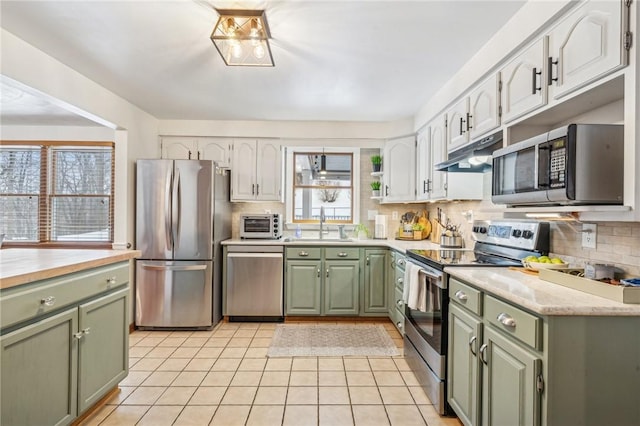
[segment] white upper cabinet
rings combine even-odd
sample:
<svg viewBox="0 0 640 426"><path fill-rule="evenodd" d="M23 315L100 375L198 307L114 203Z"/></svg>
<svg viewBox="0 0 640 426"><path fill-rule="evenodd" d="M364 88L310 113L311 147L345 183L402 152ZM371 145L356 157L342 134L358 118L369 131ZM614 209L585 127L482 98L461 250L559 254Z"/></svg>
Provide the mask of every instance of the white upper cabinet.
<svg viewBox="0 0 640 426"><path fill-rule="evenodd" d="M453 105L447 112L448 124L446 138L446 152L452 152L472 142L500 125L499 107L500 103L500 74L496 73L480 83L471 90L469 94Z"/></svg>
<svg viewBox="0 0 640 426"><path fill-rule="evenodd" d="M469 142L468 127L469 105L469 98L465 97L451 107L446 113L448 121L447 132L447 151L451 152L463 146Z"/></svg>
<svg viewBox="0 0 640 426"><path fill-rule="evenodd" d="M492 75L473 89L469 96L469 116L467 119L467 123L469 130L469 140L473 141L500 126L500 116L499 112L500 104L500 74L497 73Z"/></svg>
<svg viewBox="0 0 640 426"><path fill-rule="evenodd" d="M541 38L505 65L500 71L502 78L502 122L507 123L546 104L547 100L546 67L546 38Z"/></svg>
<svg viewBox="0 0 640 426"><path fill-rule="evenodd" d="M446 172L438 171L434 170L435 165L446 160L447 156L445 145L445 118L444 116L439 119L434 120L424 129L418 133L416 151L416 201L422 201L440 199L446 198Z"/></svg>
<svg viewBox="0 0 640 426"><path fill-rule="evenodd" d="M233 148L231 176L231 201L282 201L282 177L281 172L282 168L281 145L279 141L263 140L236 139L233 143Z"/></svg>
<svg viewBox="0 0 640 426"><path fill-rule="evenodd" d="M416 142L414 136L411 136L387 141L384 148L383 159L383 186L382 190L383 202L400 202L411 201L415 199L415 187L416 181L415 177L416 165Z"/></svg>
<svg viewBox="0 0 640 426"><path fill-rule="evenodd" d="M211 160L217 163L221 168L229 168L231 164L230 158L232 141L231 139L223 138L199 137L200 138L186 137L162 137L161 142L161 158L166 159L192 159Z"/></svg>
<svg viewBox="0 0 640 426"><path fill-rule="evenodd" d="M553 99L558 99L626 65L627 51L624 47L623 26L623 13L627 13L620 0L616 1L606 1L588 2L580 6L561 21L548 34L549 53L548 64L549 69L548 80L550 95Z"/></svg>

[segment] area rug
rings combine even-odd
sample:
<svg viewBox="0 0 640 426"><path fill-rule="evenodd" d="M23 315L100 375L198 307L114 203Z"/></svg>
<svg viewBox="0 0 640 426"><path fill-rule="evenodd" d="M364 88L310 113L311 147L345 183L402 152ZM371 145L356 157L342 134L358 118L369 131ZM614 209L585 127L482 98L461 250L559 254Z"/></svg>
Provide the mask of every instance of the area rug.
<svg viewBox="0 0 640 426"><path fill-rule="evenodd" d="M324 325L314 324L310 325L300 324L291 325L285 324L279 324L276 328L272 341L267 353L267 357L318 356L394 356L401 354L382 325Z"/></svg>

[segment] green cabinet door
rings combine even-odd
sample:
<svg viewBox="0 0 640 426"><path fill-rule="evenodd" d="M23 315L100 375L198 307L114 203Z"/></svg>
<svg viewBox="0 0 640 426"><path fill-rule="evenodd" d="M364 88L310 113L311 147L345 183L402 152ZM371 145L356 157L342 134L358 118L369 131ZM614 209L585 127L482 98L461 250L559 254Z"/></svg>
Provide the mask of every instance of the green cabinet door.
<svg viewBox="0 0 640 426"><path fill-rule="evenodd" d="M285 310L287 315L320 315L321 311L321 290L322 260L288 260L286 263L286 303Z"/></svg>
<svg viewBox="0 0 640 426"><path fill-rule="evenodd" d="M128 311L129 289L126 288L79 306L79 332L83 334L79 340L78 377L78 412L81 413L90 407L128 375Z"/></svg>
<svg viewBox="0 0 640 426"><path fill-rule="evenodd" d="M390 251L387 261L388 261L387 276L387 295L389 301L388 306L388 310L390 319L392 319L393 313L395 309L394 303L395 285L395 273L396 267L395 263L396 259L396 251Z"/></svg>
<svg viewBox="0 0 640 426"><path fill-rule="evenodd" d="M325 265L324 304L324 314L329 315L357 315L359 312L359 285L360 277L358 260L326 260Z"/></svg>
<svg viewBox="0 0 640 426"><path fill-rule="evenodd" d="M483 368L482 411L483 425L488 426L519 425L519 426L536 426L540 424L540 405L541 397L537 387L537 379L541 374L542 361L538 356L511 341L489 326L484 328L484 343L479 353L485 364Z"/></svg>
<svg viewBox="0 0 640 426"><path fill-rule="evenodd" d="M447 397L449 403L465 426L479 425L480 389L480 367L477 353L482 341L482 324L480 320L475 318L454 303L450 303L449 314L449 345L448 368L449 376L448 380Z"/></svg>
<svg viewBox="0 0 640 426"><path fill-rule="evenodd" d="M61 425L68 424L76 417L77 407L77 344L74 337L78 324L78 311L75 307L0 337L1 353L1 410L0 425Z"/></svg>
<svg viewBox="0 0 640 426"><path fill-rule="evenodd" d="M364 313L388 313L389 307L389 293L387 285L388 265L387 261L388 255L388 250L368 249L365 252L364 285Z"/></svg>

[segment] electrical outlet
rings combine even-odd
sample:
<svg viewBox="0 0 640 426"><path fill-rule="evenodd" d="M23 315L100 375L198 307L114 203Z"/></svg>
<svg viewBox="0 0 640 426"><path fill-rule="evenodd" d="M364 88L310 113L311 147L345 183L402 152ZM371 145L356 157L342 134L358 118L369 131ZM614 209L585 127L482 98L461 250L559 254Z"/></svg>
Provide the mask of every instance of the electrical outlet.
<svg viewBox="0 0 640 426"><path fill-rule="evenodd" d="M596 249L596 244L597 224L582 224L582 247L587 248Z"/></svg>
<svg viewBox="0 0 640 426"><path fill-rule="evenodd" d="M392 220L397 220L399 219L398 215L398 211L393 211L392 214Z"/></svg>

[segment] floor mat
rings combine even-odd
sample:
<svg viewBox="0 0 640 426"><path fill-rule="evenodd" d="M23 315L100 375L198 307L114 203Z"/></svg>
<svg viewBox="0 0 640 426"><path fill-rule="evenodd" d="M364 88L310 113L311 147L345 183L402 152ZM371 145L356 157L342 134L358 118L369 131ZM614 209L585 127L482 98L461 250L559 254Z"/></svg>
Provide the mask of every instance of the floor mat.
<svg viewBox="0 0 640 426"><path fill-rule="evenodd" d="M267 357L314 356L398 356L400 352L382 325L329 325L281 324L276 327L275 333L267 353Z"/></svg>

